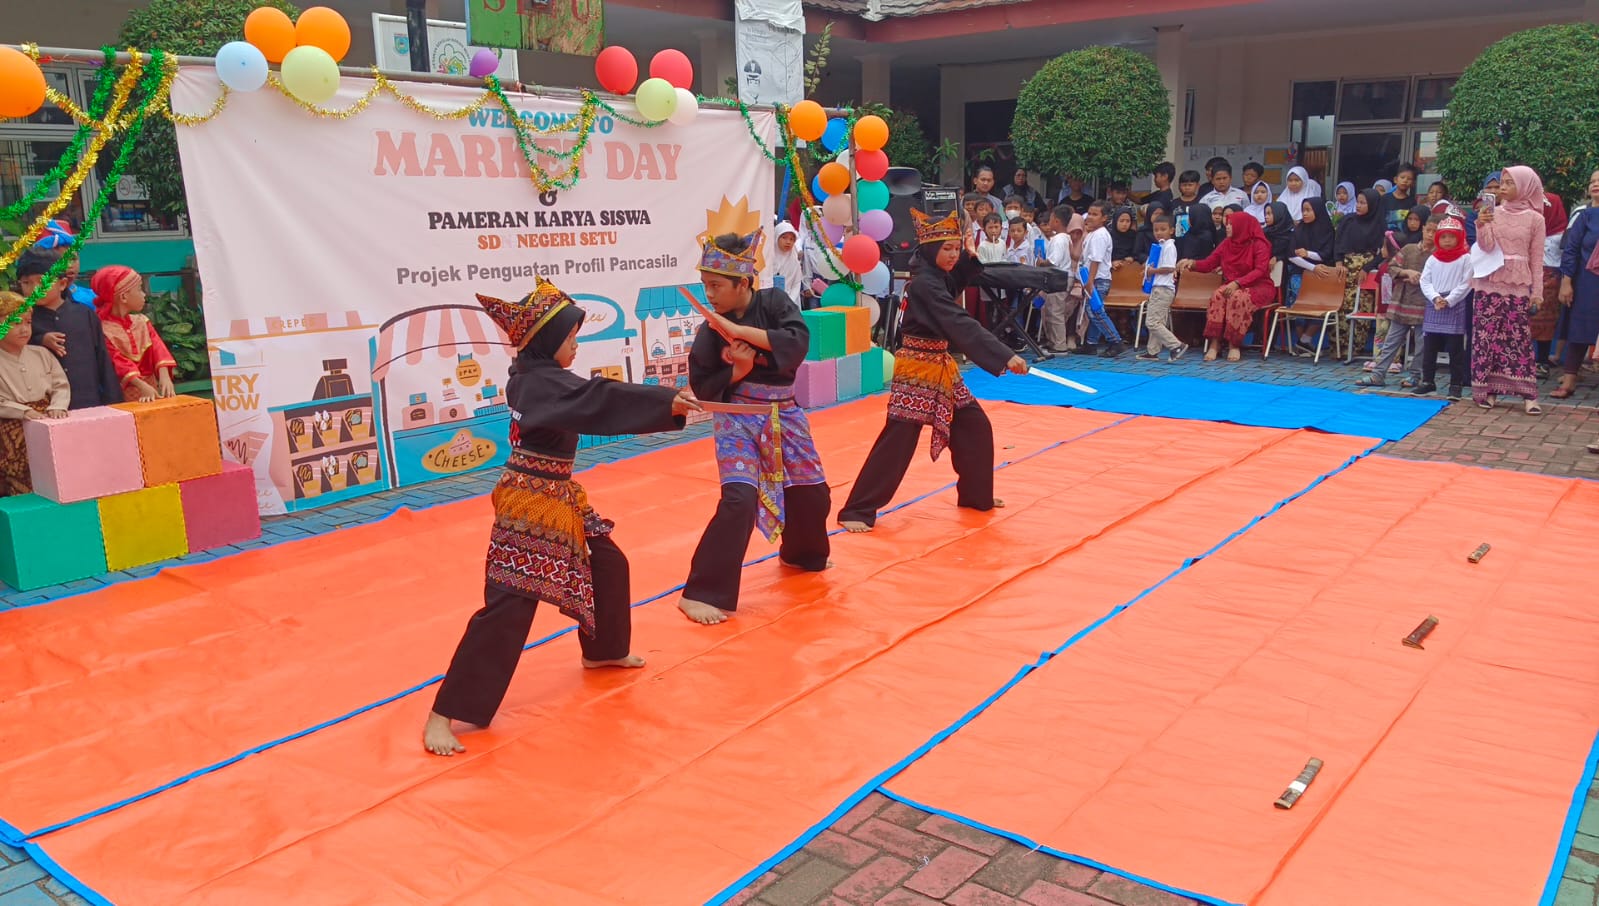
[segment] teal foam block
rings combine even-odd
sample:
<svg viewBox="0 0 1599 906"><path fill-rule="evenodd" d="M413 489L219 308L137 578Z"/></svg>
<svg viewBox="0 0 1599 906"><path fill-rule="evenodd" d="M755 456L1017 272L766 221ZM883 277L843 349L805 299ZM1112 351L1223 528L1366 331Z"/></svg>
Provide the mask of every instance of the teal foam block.
<svg viewBox="0 0 1599 906"><path fill-rule="evenodd" d="M837 360L836 377L837 398L840 403L858 398L862 395L863 371L863 354L854 354L845 356Z"/></svg>
<svg viewBox="0 0 1599 906"><path fill-rule="evenodd" d="M36 494L0 498L0 581L18 590L31 590L106 574L107 567L97 501L91 500L61 505Z"/></svg>
<svg viewBox="0 0 1599 906"><path fill-rule="evenodd" d="M810 331L810 342L806 360L811 361L820 361L837 359L845 356L847 330L848 326L846 316L843 312L814 309L801 312Z"/></svg>

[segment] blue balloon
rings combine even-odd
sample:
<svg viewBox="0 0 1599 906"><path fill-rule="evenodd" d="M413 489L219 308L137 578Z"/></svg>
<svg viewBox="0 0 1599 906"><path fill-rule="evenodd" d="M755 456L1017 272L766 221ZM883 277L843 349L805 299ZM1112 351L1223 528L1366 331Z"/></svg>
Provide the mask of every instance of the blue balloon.
<svg viewBox="0 0 1599 906"><path fill-rule="evenodd" d="M817 202L819 203L826 200L829 196L822 188L819 181L819 174L813 177L811 188Z"/></svg>
<svg viewBox="0 0 1599 906"><path fill-rule="evenodd" d="M848 134L846 120L834 118L829 121L820 140L821 144L829 151L836 151L847 143Z"/></svg>
<svg viewBox="0 0 1599 906"><path fill-rule="evenodd" d="M215 65L219 80L230 89L238 91L255 91L265 84L268 73L268 63L262 52L252 44L242 41L227 43L216 52Z"/></svg>

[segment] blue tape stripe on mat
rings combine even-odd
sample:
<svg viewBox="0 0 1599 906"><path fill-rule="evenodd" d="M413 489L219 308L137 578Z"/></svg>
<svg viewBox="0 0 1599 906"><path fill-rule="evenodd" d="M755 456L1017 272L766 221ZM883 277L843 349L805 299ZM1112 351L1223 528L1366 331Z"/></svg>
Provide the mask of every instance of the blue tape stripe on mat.
<svg viewBox="0 0 1599 906"><path fill-rule="evenodd" d="M56 880L93 906L115 906L112 902L84 883L54 860L37 844L30 842L23 844L24 851Z"/></svg>
<svg viewBox="0 0 1599 906"><path fill-rule="evenodd" d="M870 794L879 791L887 780L897 775L978 716L1029 674L1153 592L1242 535L1263 520L1382 447L1384 443L1379 443L1346 460L1343 464L1319 476L1297 492L1276 502L1271 508L1200 555L1188 559L1159 581L1075 633L1060 646L1044 653L1034 662L1023 667L1012 679L951 725L940 731L904 758L870 780L830 813L772 856L761 862L707 902L706 906L721 906L770 869L799 850Z"/></svg>
<svg viewBox="0 0 1599 906"><path fill-rule="evenodd" d="M1556 853L1538 906L1551 906L1555 903L1564 872L1590 790L1599 767L1599 735L1597 735L1587 758L1582 775L1574 791L1572 804L1568 812L1557 847Z"/></svg>
<svg viewBox="0 0 1599 906"><path fill-rule="evenodd" d="M1088 394L1041 379L1012 376L995 377L976 369L968 369L963 376L976 398L1032 405L1068 406L1098 411L1219 422L1285 429L1315 429L1330 433L1401 441L1449 404L1437 398L1402 398L1322 389L1238 381L1215 381L1175 375L1153 376L1103 371L1059 371L1100 392Z"/></svg>
<svg viewBox="0 0 1599 906"><path fill-rule="evenodd" d="M222 769L255 754L261 753L324 729L343 723L371 710L390 704L442 682L444 674L438 674L407 689L292 734L265 743L191 772L159 786L19 837L19 841L31 840L78 824L125 807ZM1132 420L1135 416L1128 416L1072 437L1052 443L1016 459L1003 462L994 467L997 471L1028 460L1070 443L1076 442ZM884 510L883 516L921 502L955 487L955 481ZM529 651L575 631L576 626L571 626L524 645L523 652ZM680 584L630 605L634 609L680 592L684 586ZM777 551L742 564L747 568L778 556ZM14 832L10 825L5 825L0 831ZM829 535L836 535L845 530L834 529Z"/></svg>
<svg viewBox="0 0 1599 906"><path fill-rule="evenodd" d="M878 791L886 797L922 811L1022 844L1032 850L1042 852L1051 856L1081 864L1154 888L1214 906L1245 906L1243 904L1212 897L1199 893L1168 885L1106 864L1093 859L1048 847L1019 834L987 825L962 815L936 808L898 794L885 787Z"/></svg>

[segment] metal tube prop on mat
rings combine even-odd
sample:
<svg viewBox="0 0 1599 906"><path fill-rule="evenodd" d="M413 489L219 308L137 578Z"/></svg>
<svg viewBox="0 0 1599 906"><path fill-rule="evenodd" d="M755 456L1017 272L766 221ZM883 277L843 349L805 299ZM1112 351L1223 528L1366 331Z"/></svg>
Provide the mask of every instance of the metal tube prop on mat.
<svg viewBox="0 0 1599 906"><path fill-rule="evenodd" d="M1491 548L1491 545L1485 542L1478 546L1468 557L1469 562L1474 563L1478 563L1484 558Z"/></svg>
<svg viewBox="0 0 1599 906"><path fill-rule="evenodd" d="M1289 786L1287 790L1273 803L1277 808L1288 809L1292 807L1316 777L1323 764L1322 760L1315 758L1311 758L1302 772Z"/></svg>
<svg viewBox="0 0 1599 906"><path fill-rule="evenodd" d="M1429 616L1410 633L1402 642L1404 646L1419 649L1423 649L1422 643L1438 624L1438 619L1434 616Z"/></svg>
<svg viewBox="0 0 1599 906"><path fill-rule="evenodd" d="M1032 368L1026 373L1084 393L1093 394L1099 392L1094 388L1040 369Z"/></svg>

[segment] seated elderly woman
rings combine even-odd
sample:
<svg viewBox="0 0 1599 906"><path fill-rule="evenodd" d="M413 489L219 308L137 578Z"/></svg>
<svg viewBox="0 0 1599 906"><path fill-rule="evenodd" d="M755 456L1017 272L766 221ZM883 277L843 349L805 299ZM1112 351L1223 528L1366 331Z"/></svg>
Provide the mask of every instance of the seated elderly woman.
<svg viewBox="0 0 1599 906"><path fill-rule="evenodd" d="M1226 237L1209 256L1201 260L1186 260L1179 262L1179 271L1215 272L1219 268L1226 282L1212 295L1207 312L1204 336L1207 342L1205 361L1214 361L1224 343L1228 348L1228 362L1238 362L1241 357L1241 345L1250 327L1255 311L1272 305L1277 297L1277 289L1272 280L1272 247L1257 219L1245 212L1234 212L1227 217Z"/></svg>

